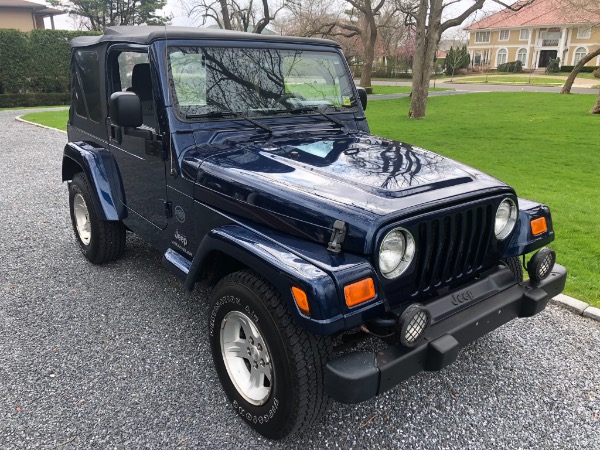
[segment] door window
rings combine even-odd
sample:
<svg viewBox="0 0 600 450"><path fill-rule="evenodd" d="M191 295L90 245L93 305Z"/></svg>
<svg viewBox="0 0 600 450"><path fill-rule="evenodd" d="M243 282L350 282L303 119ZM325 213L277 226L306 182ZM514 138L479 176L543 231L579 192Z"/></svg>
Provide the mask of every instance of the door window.
<svg viewBox="0 0 600 450"><path fill-rule="evenodd" d="M139 96L142 105L143 121L142 127L157 131L158 127L157 122L148 54L143 52L127 51L121 51L116 58L112 58L113 63L117 66L112 68L113 82L113 92L122 91L132 92Z"/></svg>

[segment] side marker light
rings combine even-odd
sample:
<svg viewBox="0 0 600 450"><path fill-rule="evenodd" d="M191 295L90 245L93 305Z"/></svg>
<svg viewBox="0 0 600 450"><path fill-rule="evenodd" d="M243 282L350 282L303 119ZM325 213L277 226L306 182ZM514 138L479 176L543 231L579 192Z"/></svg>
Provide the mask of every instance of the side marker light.
<svg viewBox="0 0 600 450"><path fill-rule="evenodd" d="M291 289L294 300L296 304L302 313L307 316L310 316L310 310L308 302L307 295L305 291L297 287L293 286Z"/></svg>
<svg viewBox="0 0 600 450"><path fill-rule="evenodd" d="M547 231L547 226L546 219L545 217L541 217L536 219L535 219L530 222L532 233L534 235L538 235L542 233Z"/></svg>
<svg viewBox="0 0 600 450"><path fill-rule="evenodd" d="M346 303L348 307L352 307L370 300L376 297L374 282L372 278L369 278L350 284L344 287L344 294Z"/></svg>

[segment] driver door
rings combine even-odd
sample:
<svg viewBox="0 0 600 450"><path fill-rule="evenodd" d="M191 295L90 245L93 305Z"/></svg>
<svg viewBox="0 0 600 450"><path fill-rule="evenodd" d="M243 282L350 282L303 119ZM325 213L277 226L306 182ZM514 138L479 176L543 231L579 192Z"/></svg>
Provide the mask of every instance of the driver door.
<svg viewBox="0 0 600 450"><path fill-rule="evenodd" d="M111 50L108 60L108 68L111 78L111 93L119 91L132 91L140 97L143 115L143 124L136 128L119 127L111 123L110 118L107 122L109 128L109 150L114 157L119 168L124 190L120 195L120 200L130 212L127 220L137 222L143 226L148 222L163 230L167 225L166 207L167 201L165 162L163 157L162 140L159 132L150 66L147 51L122 49L120 50Z"/></svg>

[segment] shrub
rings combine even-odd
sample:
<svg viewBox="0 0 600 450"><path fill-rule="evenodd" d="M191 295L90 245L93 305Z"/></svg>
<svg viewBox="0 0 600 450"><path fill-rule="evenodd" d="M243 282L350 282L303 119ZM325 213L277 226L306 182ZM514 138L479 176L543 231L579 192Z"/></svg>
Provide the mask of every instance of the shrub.
<svg viewBox="0 0 600 450"><path fill-rule="evenodd" d="M600 78L600 68L595 69L592 73L592 75L596 78Z"/></svg>
<svg viewBox="0 0 600 450"><path fill-rule="evenodd" d="M497 71L500 72L504 72L519 73L523 72L522 63L520 60L516 60L518 61L514 61L498 65L497 67Z"/></svg>
<svg viewBox="0 0 600 450"><path fill-rule="evenodd" d="M545 70L546 73L556 73L560 71L560 58L555 58L557 59L550 59L547 66Z"/></svg>
<svg viewBox="0 0 600 450"><path fill-rule="evenodd" d="M7 92L19 92L25 89L27 84L26 76L30 61L29 43L27 34L17 30L7 29L0 29L0 94Z"/></svg>
<svg viewBox="0 0 600 450"><path fill-rule="evenodd" d="M13 93L11 94L34 92L39 93L66 92L70 90L70 79L69 74L70 54L69 41L76 36L87 35L97 35L97 32L91 32L56 30L34 30L28 33L24 33L17 30L3 29L0 33L0 94Z"/></svg>
<svg viewBox="0 0 600 450"><path fill-rule="evenodd" d="M0 108L26 107L45 106L51 106L66 105L70 103L71 99L71 93L21 93L17 94L0 94Z"/></svg>

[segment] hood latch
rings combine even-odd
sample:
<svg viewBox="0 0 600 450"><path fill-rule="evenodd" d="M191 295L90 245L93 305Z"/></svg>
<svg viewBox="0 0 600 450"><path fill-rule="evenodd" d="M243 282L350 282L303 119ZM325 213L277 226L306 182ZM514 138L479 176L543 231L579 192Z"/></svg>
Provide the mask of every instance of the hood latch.
<svg viewBox="0 0 600 450"><path fill-rule="evenodd" d="M337 253L341 252L341 245L345 239L346 233L346 226L345 222L340 220L335 220L333 227L333 232L331 236L329 244L327 249L332 252Z"/></svg>

